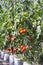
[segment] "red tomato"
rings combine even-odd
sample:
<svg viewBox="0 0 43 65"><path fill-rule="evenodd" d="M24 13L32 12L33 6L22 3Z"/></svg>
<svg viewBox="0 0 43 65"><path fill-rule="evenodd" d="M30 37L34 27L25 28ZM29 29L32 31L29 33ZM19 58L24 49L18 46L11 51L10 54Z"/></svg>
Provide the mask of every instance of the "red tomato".
<svg viewBox="0 0 43 65"><path fill-rule="evenodd" d="M26 33L26 29L23 29L23 33Z"/></svg>
<svg viewBox="0 0 43 65"><path fill-rule="evenodd" d="M20 48L22 49L24 46L22 44Z"/></svg>
<svg viewBox="0 0 43 65"><path fill-rule="evenodd" d="M7 48L8 51L11 51L11 48Z"/></svg>
<svg viewBox="0 0 43 65"><path fill-rule="evenodd" d="M22 34L26 33L26 29L24 29L19 32Z"/></svg>
<svg viewBox="0 0 43 65"><path fill-rule="evenodd" d="M19 50L17 48L12 51L15 53Z"/></svg>
<svg viewBox="0 0 43 65"><path fill-rule="evenodd" d="M16 39L16 37L14 37L14 42Z"/></svg>
<svg viewBox="0 0 43 65"><path fill-rule="evenodd" d="M26 46L24 46L21 51L24 52L26 51Z"/></svg>
<svg viewBox="0 0 43 65"><path fill-rule="evenodd" d="M24 46L23 49L26 50L26 46Z"/></svg>

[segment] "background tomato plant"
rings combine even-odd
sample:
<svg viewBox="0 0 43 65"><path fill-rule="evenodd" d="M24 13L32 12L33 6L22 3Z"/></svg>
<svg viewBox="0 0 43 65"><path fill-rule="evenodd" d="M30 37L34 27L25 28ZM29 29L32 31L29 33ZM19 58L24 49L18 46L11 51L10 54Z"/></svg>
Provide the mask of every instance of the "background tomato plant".
<svg viewBox="0 0 43 65"><path fill-rule="evenodd" d="M35 54L35 51L38 51L38 55L40 53L42 49L41 46L40 42L43 41L43 1L41 0L35 0L37 1L33 0L35 1L23 0L1 0L0 3L0 47L6 49L11 46L15 47L16 48L21 48L19 47L23 45L24 46L28 46L29 48L30 50L31 48L31 53L34 54ZM38 32L36 31L38 26L40 27L41 31L42 32ZM25 53L29 53L29 49L28 52ZM11 37L8 37L9 36Z"/></svg>

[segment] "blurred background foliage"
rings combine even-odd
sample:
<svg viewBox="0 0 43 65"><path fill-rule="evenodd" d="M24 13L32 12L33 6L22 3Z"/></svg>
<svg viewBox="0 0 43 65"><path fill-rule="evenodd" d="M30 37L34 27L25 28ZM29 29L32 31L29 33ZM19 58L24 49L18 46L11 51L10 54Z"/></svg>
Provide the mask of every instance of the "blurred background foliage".
<svg viewBox="0 0 43 65"><path fill-rule="evenodd" d="M43 0L34 0L34 1L32 0L30 1L30 0L0 0L0 47L3 47L6 44L6 41L7 41L7 43L13 44L12 43L14 43L14 42L8 42L8 40L7 40L7 36L10 33L11 35L15 36L15 32L17 32L18 33L20 27L25 28L27 30L27 34L24 35L23 36L18 34L16 35L18 39L18 41L16 42L15 43L18 43L16 47L18 46L18 44L20 45L18 41L19 41L19 38L20 38L20 40L22 39L23 40L26 38L27 39L25 43L27 43L28 46L28 43L29 43L33 45L32 43L34 43L34 46L36 44L36 46L40 46L35 43L41 42L39 42L43 40ZM40 26L41 27L41 32L40 35L37 41L37 36L38 35L36 31L37 28L37 26ZM33 42L31 42L25 37L29 35L29 37L32 37L33 40ZM5 41L5 44L4 44ZM24 44L24 41L23 44ZM33 24L35 24L33 25Z"/></svg>

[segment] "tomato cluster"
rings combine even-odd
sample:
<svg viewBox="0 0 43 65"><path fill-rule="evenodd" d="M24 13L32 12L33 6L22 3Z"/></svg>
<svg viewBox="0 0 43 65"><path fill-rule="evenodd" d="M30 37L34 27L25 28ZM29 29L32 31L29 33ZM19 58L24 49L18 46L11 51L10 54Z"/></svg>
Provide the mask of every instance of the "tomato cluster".
<svg viewBox="0 0 43 65"><path fill-rule="evenodd" d="M20 50L22 53L26 52L27 49L32 50L33 48L30 44L29 49L27 46L21 45L20 48L22 50ZM16 48L13 50L14 53L17 53L19 50L20 49ZM7 49L10 53L11 50L12 52L11 48L7 48Z"/></svg>
<svg viewBox="0 0 43 65"><path fill-rule="evenodd" d="M11 41L16 41L16 36L15 36L12 38L9 34L7 38L9 41L13 40Z"/></svg>
<svg viewBox="0 0 43 65"><path fill-rule="evenodd" d="M20 48L21 48L21 52L25 52L27 48L25 48L27 47L22 45Z"/></svg>
<svg viewBox="0 0 43 65"><path fill-rule="evenodd" d="M23 29L21 26L20 30L20 34L22 34L26 33L26 29Z"/></svg>

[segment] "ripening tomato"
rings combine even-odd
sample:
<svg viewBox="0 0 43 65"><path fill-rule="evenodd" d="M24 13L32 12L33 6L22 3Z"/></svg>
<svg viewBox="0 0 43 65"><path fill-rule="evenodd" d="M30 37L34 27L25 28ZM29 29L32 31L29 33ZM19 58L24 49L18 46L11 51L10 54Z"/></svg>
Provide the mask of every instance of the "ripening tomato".
<svg viewBox="0 0 43 65"><path fill-rule="evenodd" d="M24 29L22 28L21 26L20 31Z"/></svg>
<svg viewBox="0 0 43 65"><path fill-rule="evenodd" d="M14 41L16 41L16 37L14 37Z"/></svg>
<svg viewBox="0 0 43 65"><path fill-rule="evenodd" d="M20 32L22 35L23 31L23 30L21 30Z"/></svg>
<svg viewBox="0 0 43 65"><path fill-rule="evenodd" d="M10 42L11 39L11 36L9 34L7 38Z"/></svg>

